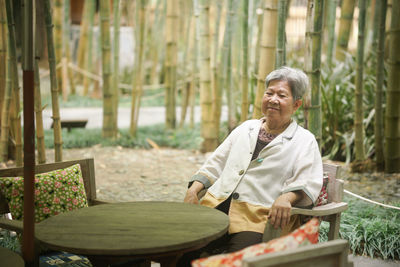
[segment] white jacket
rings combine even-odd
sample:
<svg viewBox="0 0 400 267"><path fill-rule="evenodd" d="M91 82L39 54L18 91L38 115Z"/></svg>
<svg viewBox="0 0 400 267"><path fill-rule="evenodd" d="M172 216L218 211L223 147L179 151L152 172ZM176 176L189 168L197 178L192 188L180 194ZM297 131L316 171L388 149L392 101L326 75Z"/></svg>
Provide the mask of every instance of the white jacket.
<svg viewBox="0 0 400 267"><path fill-rule="evenodd" d="M265 147L261 151L256 159L251 160L256 144L260 128L262 124L261 120L249 120L237 127L214 152L192 178L192 181L196 180L202 182L208 190L202 201L203 205L214 207L234 193L229 213L231 221L230 232L249 231L263 232L265 226L268 209L279 195L290 191L303 190L307 196L296 205L301 206L309 206L315 202L321 189L323 173L321 156L314 135L300 126L294 121L279 135Z"/></svg>

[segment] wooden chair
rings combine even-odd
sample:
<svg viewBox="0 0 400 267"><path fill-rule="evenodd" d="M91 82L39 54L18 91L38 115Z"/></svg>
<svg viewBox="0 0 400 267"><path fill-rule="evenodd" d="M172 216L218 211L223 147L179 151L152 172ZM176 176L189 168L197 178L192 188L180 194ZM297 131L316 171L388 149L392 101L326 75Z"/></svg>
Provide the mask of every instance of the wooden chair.
<svg viewBox="0 0 400 267"><path fill-rule="evenodd" d="M85 189L88 203L89 206L94 205L105 203L105 202L96 199L96 193L95 176L94 161L92 157L88 159L75 160L60 162L52 163L36 165L35 169L35 173L43 173L63 168L66 168L76 164L80 164ZM0 228L1 228L21 233L23 232L23 221L12 220L5 218L4 219L2 215L9 213L8 204L4 196L0 193ZM18 168L14 168L0 169L0 179L3 177L12 177L23 176L23 166Z"/></svg>
<svg viewBox="0 0 400 267"><path fill-rule="evenodd" d="M330 226L328 234L328 240L333 240L339 238L339 233L341 212L345 211L348 207L348 203L342 202L343 194L343 186L344 182L338 178L340 173L340 166L331 164L323 163L323 169L324 173L327 173L329 177L329 181L327 186L328 190L328 203L324 205L312 208L313 209L305 209L293 207L291 211L291 215L302 215L316 217L320 217L324 221L329 222ZM265 242L280 236L281 232L280 228L274 229L271 225L267 223L264 233L263 240Z"/></svg>
<svg viewBox="0 0 400 267"><path fill-rule="evenodd" d="M254 257L244 259L242 266L245 267L262 267L267 266L274 267L288 267L292 266L301 267L315 266L334 267L353 267L353 262L348 260L348 254L349 248L348 241L339 239L322 243L311 245L289 250L271 253Z"/></svg>
<svg viewBox="0 0 400 267"><path fill-rule="evenodd" d="M306 209L293 207L291 211L291 215L301 215L317 217L321 217L322 220L329 222L330 226L328 234L328 240L338 239L339 235L340 222L341 212L345 211L348 207L347 203L342 202L343 194L343 186L344 182L338 178L340 174L340 166L332 164L324 163L323 168L324 173L328 174L329 178L328 187L328 203L324 205L312 208L313 209ZM263 241L266 242L280 236L281 232L280 228L274 229L271 225L267 223L264 233L263 237ZM206 190L202 189L198 195L199 199L205 195Z"/></svg>

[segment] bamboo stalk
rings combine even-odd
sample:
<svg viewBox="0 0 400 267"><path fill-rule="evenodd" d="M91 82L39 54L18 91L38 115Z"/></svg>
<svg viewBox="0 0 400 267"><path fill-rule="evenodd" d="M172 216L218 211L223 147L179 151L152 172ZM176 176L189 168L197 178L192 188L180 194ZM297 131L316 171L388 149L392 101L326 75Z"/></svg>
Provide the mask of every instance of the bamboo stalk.
<svg viewBox="0 0 400 267"><path fill-rule="evenodd" d="M171 129L175 128L176 124L176 97L177 63L177 49L178 31L179 9L178 0L171 0L167 2L166 33L166 45L167 43L166 52L165 64L166 74L165 80L166 88L166 97L165 101L166 107L166 127Z"/></svg>
<svg viewBox="0 0 400 267"><path fill-rule="evenodd" d="M7 51L7 24L5 6L5 0L0 0L0 111L3 110L2 107L4 101L4 97L6 85L6 81Z"/></svg>
<svg viewBox="0 0 400 267"><path fill-rule="evenodd" d="M327 1L327 6L328 4L327 11L328 11L327 16L328 37L327 52L326 51L327 57L327 62L329 66L332 64L333 56L335 47L336 37L335 33L336 15L336 8L338 4L338 0L330 0L332 1Z"/></svg>
<svg viewBox="0 0 400 267"><path fill-rule="evenodd" d="M305 43L304 66L304 70L311 82L312 76L312 34L313 30L314 8L314 0L308 0L307 4L306 23ZM311 83L304 94L303 99L303 106L304 122L304 126L307 130L309 127L309 113L311 105Z"/></svg>
<svg viewBox="0 0 400 267"><path fill-rule="evenodd" d="M285 65L285 54L284 56L285 48L285 39L286 33L285 28L286 22L286 18L287 0L278 0L278 23L277 34L278 34L277 38L276 53L276 57L275 68L278 68L284 65Z"/></svg>
<svg viewBox="0 0 400 267"><path fill-rule="evenodd" d="M63 43L62 45L63 37L63 31L62 27L63 15L63 5L62 0L55 0L53 1L54 5L53 9L54 15L54 42L56 61L56 65L60 64L62 61L63 49L62 51ZM63 70L64 69L60 68L56 70L57 82L57 88L61 89L63 100L67 101L67 88L65 88L65 82L63 82L63 76L62 72Z"/></svg>
<svg viewBox="0 0 400 267"><path fill-rule="evenodd" d="M220 75L218 65L218 53L220 45L219 44L220 27L222 7L222 1L216 1L216 5L217 11L216 15L215 28L213 39L213 44L212 48L213 48L211 56L212 81L213 105L213 110L215 125L216 123L215 129L218 133L215 133L218 135L220 128L221 112L222 103L221 98L223 88L220 86L219 79Z"/></svg>
<svg viewBox="0 0 400 267"><path fill-rule="evenodd" d="M254 102L253 118L256 119L260 118L261 114L261 106L262 96L264 95L265 87L265 79L267 74L271 72L274 68L275 64L275 56L277 29L277 0L267 0L264 2L263 11L264 15L263 20L263 32L261 37L260 48L260 61L258 71L258 76L256 96Z"/></svg>
<svg viewBox="0 0 400 267"><path fill-rule="evenodd" d="M398 49L400 46L400 1L396 0L392 2L392 10L389 34L390 34L389 41L389 56L387 61L388 67L388 85L386 95L385 127L385 172L389 173L400 172L400 158L399 154L400 148L400 113L399 109L400 97L400 86L399 88L400 80L400 50Z"/></svg>
<svg viewBox="0 0 400 267"><path fill-rule="evenodd" d="M103 137L107 138L111 138L115 137L115 126L113 122L114 112L113 91L111 87L111 52L110 29L110 0L100 0L100 15L101 37L102 64L103 91L103 122L102 133Z"/></svg>
<svg viewBox="0 0 400 267"><path fill-rule="evenodd" d="M317 141L320 144L322 137L322 123L321 100L321 86L320 82L321 68L321 61L322 39L322 28L324 5L324 0L314 0L314 17L312 37L312 63L311 86L311 104L309 114L309 130L314 134Z"/></svg>
<svg viewBox="0 0 400 267"><path fill-rule="evenodd" d="M86 58L85 55L89 52L90 52L89 48L87 47L88 41L89 19L90 13L89 15L91 5L93 4L94 0L85 0L80 27L79 40L78 44L77 57L77 65L81 68L85 68L86 64L85 62ZM82 81L81 78L80 81Z"/></svg>
<svg viewBox="0 0 400 267"><path fill-rule="evenodd" d="M114 0L113 3L113 44L114 49L113 53L114 57L113 68L113 88L114 94L113 92L114 102L114 117L113 119L115 132L114 135L117 136L118 132L118 114L119 92L119 54L120 48L119 50L120 28L120 0Z"/></svg>
<svg viewBox="0 0 400 267"><path fill-rule="evenodd" d="M242 85L242 89L241 112L241 122L247 120L248 116L249 101L248 98L248 34L249 28L248 21L249 5L249 1L243 1L243 11L242 34Z"/></svg>
<svg viewBox="0 0 400 267"><path fill-rule="evenodd" d="M86 40L87 44L84 46L87 46L87 52L85 58L85 69L90 72L93 72L93 58L92 60L93 54L93 33L94 21L95 7L96 3L95 0L86 0L86 2L88 6L87 17L88 22L87 36ZM89 88L90 84L90 79L89 81L88 77L84 76L83 85L83 94L84 96L88 95Z"/></svg>
<svg viewBox="0 0 400 267"><path fill-rule="evenodd" d="M3 101L1 117L1 136L0 140L1 148L1 161L5 163L8 159L8 145L10 126L10 110L12 95L12 66L11 62L10 53L8 53L7 64L7 69L6 84L5 93ZM10 48L10 37L8 40L8 45Z"/></svg>
<svg viewBox="0 0 400 267"><path fill-rule="evenodd" d="M375 141L375 150L377 170L382 172L384 169L384 149L383 128L384 130L383 121L383 96L384 74L384 55L386 14L386 10L387 0L382 0L378 3L376 3L376 13L379 26L377 33L377 37L378 41L376 46L374 46L376 49L376 76L375 97L375 101L374 105L375 109L374 127Z"/></svg>
<svg viewBox="0 0 400 267"><path fill-rule="evenodd" d="M71 54L70 41L70 30L71 26L70 13L70 0L64 0L64 12L63 31L63 35L64 55L67 59L67 62L72 62ZM73 73L71 69L67 69L68 75L68 80L70 89L70 93L73 95L76 94L75 84L74 79Z"/></svg>
<svg viewBox="0 0 400 267"><path fill-rule="evenodd" d="M359 9L358 30L357 57L356 58L356 73L355 96L355 109L354 113L355 118L354 122L355 136L355 160L360 161L365 160L364 136L363 117L363 76L364 54L365 29L366 4L365 0L358 0L359 5L358 6Z"/></svg>
<svg viewBox="0 0 400 267"><path fill-rule="evenodd" d="M16 151L16 166L22 166L23 162L22 157L22 145L21 122L21 118L19 114L20 106L19 87L18 70L16 52L16 45L15 24L13 14L12 4L10 0L6 0L6 6L7 18L9 34L9 57L11 64L11 81L12 89L11 93L13 101L12 102L13 108L12 106L11 121L11 126L13 130L14 134Z"/></svg>
<svg viewBox="0 0 400 267"><path fill-rule="evenodd" d="M201 151L205 152L212 151L218 146L218 136L214 135L217 132L213 118L212 109L212 98L211 75L210 54L211 52L210 45L209 16L210 9L209 0L203 0L195 3L194 4L196 10L197 8L199 16L197 22L198 32L197 32L201 46L199 46L199 56L198 56L200 64L200 94L201 116L201 135L203 139L201 146Z"/></svg>
<svg viewBox="0 0 400 267"><path fill-rule="evenodd" d="M355 0L343 0L342 2L341 11L341 15L340 20L338 37L337 41L336 58L337 60L342 61L345 59L345 53L347 50L348 44L351 28L353 17L355 6Z"/></svg>
<svg viewBox="0 0 400 267"><path fill-rule="evenodd" d="M141 97L143 93L143 67L145 50L144 43L145 45L146 11L146 2L142 0L139 3L139 7L137 8L138 14L138 23L135 25L138 25L136 33L137 38L135 39L139 41L139 45L136 46L136 53L134 53L138 56L137 65L135 66L135 70L134 77L132 87L132 101L131 114L130 135L135 136L136 134L140 108Z"/></svg>
<svg viewBox="0 0 400 267"><path fill-rule="evenodd" d="M35 98L34 104L35 102L36 134L37 143L38 159L38 163L41 164L46 163L46 157L45 148L44 135L43 118L42 113L43 109L41 101L41 92L40 85L39 68L38 63L40 59L39 59L38 55L35 60L35 69L34 73L35 77L35 94L34 98ZM35 53L38 54L38 52Z"/></svg>
<svg viewBox="0 0 400 267"><path fill-rule="evenodd" d="M57 86L56 70L55 57L55 52L53 40L53 26L50 0L42 0L44 5L45 20L47 33L47 37L48 57L50 73L50 82L51 94L52 108L53 116L52 114L53 124L54 141L55 153L55 162L59 162L62 161L62 136L60 116L60 112L58 99L59 93L59 89Z"/></svg>

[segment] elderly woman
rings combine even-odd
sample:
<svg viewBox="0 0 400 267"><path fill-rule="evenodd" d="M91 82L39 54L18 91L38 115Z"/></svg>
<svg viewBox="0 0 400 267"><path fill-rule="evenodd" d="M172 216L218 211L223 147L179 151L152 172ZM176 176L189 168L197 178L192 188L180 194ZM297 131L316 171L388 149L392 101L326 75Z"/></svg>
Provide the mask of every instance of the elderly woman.
<svg viewBox="0 0 400 267"><path fill-rule="evenodd" d="M264 117L258 120L250 120L246 121L236 128L232 132L207 160L191 179L184 201L195 204L199 203L198 194L203 188L208 189L200 204L221 210L229 215L230 222L229 233L222 239L217 241L218 246L223 246L225 252L232 252L260 242L267 222L271 223L275 228L281 227L285 233L297 227L296 222L290 220L290 211L293 206L307 207L313 205L317 198L322 186L323 173L321 155L314 135L300 126L291 117L302 104L302 99L308 85L308 77L300 70L287 67L283 67L270 73L266 78L266 87L262 102L262 112Z"/></svg>

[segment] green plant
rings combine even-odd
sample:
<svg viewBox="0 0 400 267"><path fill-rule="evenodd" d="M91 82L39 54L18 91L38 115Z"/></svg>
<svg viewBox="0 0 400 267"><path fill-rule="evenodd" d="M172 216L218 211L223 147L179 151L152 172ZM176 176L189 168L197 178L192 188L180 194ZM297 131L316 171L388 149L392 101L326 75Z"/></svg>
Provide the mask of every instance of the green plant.
<svg viewBox="0 0 400 267"><path fill-rule="evenodd" d="M354 254L365 255L372 257L379 257L385 259L400 259L400 212L390 209L383 209L379 207L371 205L351 197L345 197L345 201L349 203L349 209L342 214L339 236L349 241L350 249ZM329 227L324 221L321 225L320 236L320 241L327 241L327 234Z"/></svg>
<svg viewBox="0 0 400 267"><path fill-rule="evenodd" d="M10 231L4 229L0 231L0 246L3 247L7 248L13 251L20 253L21 251L20 243L17 235L11 233Z"/></svg>

